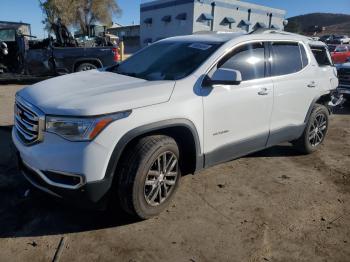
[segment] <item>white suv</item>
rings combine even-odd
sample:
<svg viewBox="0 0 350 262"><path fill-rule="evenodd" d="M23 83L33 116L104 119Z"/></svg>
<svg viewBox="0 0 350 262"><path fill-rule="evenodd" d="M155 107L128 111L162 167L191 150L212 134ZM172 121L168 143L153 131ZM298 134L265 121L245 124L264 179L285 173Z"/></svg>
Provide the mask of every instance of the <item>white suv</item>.
<svg viewBox="0 0 350 262"><path fill-rule="evenodd" d="M103 205L111 198L119 202L124 210L141 218L148 218L162 211L174 195L181 176L284 142L289 141L304 153L310 153L319 147L327 134L329 110L327 105L331 98L330 93L338 86L338 79L325 44L306 37L275 31L266 31L261 33L246 34L240 33L223 33L194 35L169 38L152 44L118 65L105 69L71 74L44 81L19 91L16 96L15 121L12 136L18 152L20 167L25 177L36 187L54 196L84 205Z"/></svg>

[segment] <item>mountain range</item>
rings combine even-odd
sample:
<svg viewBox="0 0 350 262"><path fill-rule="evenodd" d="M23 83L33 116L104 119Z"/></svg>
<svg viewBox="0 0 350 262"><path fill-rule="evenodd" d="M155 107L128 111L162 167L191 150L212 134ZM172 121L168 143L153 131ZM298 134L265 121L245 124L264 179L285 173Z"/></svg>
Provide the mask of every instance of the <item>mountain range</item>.
<svg viewBox="0 0 350 262"><path fill-rule="evenodd" d="M307 14L288 18L288 24L285 28L286 31L305 34L311 35L316 34L314 35L335 34L341 34L350 35L350 15L344 14L322 13L310 13L312 14Z"/></svg>

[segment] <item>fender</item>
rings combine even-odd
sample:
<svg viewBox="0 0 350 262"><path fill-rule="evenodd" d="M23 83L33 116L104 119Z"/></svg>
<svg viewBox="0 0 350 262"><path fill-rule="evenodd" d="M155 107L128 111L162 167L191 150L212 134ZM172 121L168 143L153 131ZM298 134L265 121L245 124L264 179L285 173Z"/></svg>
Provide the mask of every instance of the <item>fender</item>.
<svg viewBox="0 0 350 262"><path fill-rule="evenodd" d="M127 132L118 142L113 151L108 164L105 175L104 179L108 179L113 178L117 165L120 159L121 155L128 143L137 137L147 133L172 127L184 127L188 128L191 132L194 139L196 151L196 171L203 169L203 156L201 152L200 142L197 130L193 123L187 119L170 119L149 124L138 127Z"/></svg>
<svg viewBox="0 0 350 262"><path fill-rule="evenodd" d="M308 122L313 109L313 108L318 101L324 102L329 101L331 101L331 94L330 93L320 96L314 98L311 103L308 110L304 120L305 125ZM332 113L331 108L330 110L329 106L325 105L327 108L330 114Z"/></svg>

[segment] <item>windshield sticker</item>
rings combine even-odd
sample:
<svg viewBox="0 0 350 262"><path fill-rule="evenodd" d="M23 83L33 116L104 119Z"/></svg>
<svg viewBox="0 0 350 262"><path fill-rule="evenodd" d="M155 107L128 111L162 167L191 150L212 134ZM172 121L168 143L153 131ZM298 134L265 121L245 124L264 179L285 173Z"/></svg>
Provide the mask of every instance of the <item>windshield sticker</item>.
<svg viewBox="0 0 350 262"><path fill-rule="evenodd" d="M205 44L201 43L194 43L192 44L188 47L193 48L203 50L203 51L208 49L212 47L212 45Z"/></svg>

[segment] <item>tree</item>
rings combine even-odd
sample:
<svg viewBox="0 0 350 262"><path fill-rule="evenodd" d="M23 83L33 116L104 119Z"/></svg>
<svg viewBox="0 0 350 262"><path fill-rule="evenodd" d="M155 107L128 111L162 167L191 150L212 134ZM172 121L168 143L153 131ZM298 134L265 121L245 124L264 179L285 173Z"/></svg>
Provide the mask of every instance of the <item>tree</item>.
<svg viewBox="0 0 350 262"><path fill-rule="evenodd" d="M56 22L59 17L64 25L71 26L79 28L83 34L88 35L90 26L91 25L97 22L107 25L112 24L112 16L121 14L121 9L115 0L47 0L43 1L39 0L40 4L45 16L44 24L46 24L46 29L50 29L52 23Z"/></svg>
<svg viewBox="0 0 350 262"><path fill-rule="evenodd" d="M285 31L295 33L302 33L301 27L298 23L293 21L289 21L288 25L285 27Z"/></svg>

